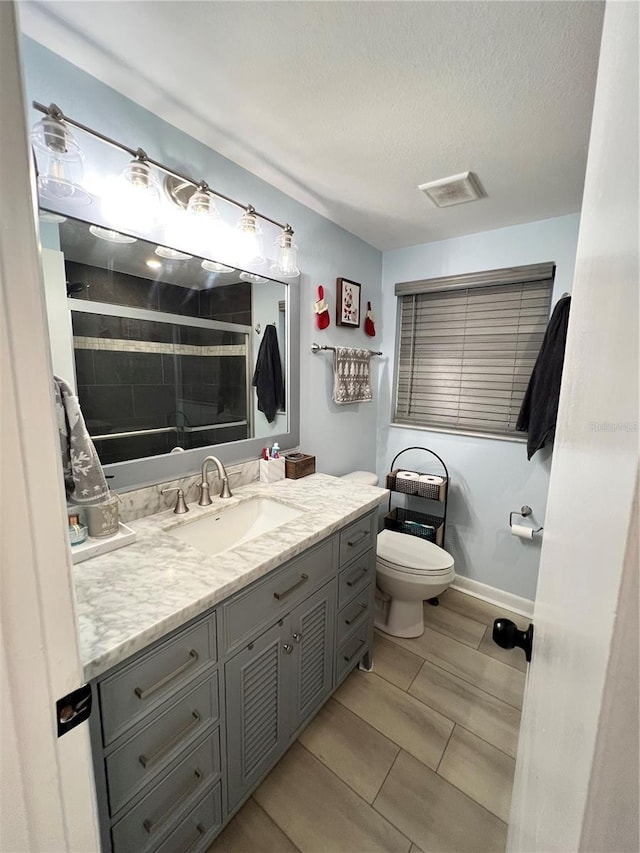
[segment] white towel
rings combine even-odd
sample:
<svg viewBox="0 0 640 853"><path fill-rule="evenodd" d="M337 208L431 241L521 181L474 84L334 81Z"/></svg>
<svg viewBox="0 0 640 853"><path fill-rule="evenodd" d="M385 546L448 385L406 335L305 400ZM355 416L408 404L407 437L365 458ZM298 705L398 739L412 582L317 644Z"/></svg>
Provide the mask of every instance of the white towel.
<svg viewBox="0 0 640 853"><path fill-rule="evenodd" d="M334 375L333 398L334 402L340 405L362 402L369 402L373 400L372 388L370 380L370 358L371 354L369 350L340 347L336 347L334 357Z"/></svg>
<svg viewBox="0 0 640 853"><path fill-rule="evenodd" d="M64 379L54 377L55 399L64 479L67 499L76 504L94 503L107 498L109 491L103 470L93 443L88 433L80 408L78 399Z"/></svg>

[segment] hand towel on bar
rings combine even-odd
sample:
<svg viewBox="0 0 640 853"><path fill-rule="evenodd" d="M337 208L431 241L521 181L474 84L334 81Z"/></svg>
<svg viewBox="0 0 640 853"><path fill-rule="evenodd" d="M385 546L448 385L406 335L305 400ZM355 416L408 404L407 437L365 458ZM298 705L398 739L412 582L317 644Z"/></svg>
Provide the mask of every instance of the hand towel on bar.
<svg viewBox="0 0 640 853"><path fill-rule="evenodd" d="M527 447L527 454L529 461L537 451L554 440L569 317L571 297L567 296L559 300L555 307L548 325L525 395L516 425L516 430L528 432Z"/></svg>
<svg viewBox="0 0 640 853"><path fill-rule="evenodd" d="M363 402L370 402L373 398L372 389L370 381L370 351L366 349L359 349L340 347L336 347L334 357L334 377L333 398L334 402L340 405Z"/></svg>
<svg viewBox="0 0 640 853"><path fill-rule="evenodd" d="M279 351L276 327L272 324L267 324L264 329L263 336L258 353L252 383L256 388L258 404L258 409L264 413L269 423L273 422L277 411L284 406L284 390L282 372L282 365Z"/></svg>
<svg viewBox="0 0 640 853"><path fill-rule="evenodd" d="M80 504L92 503L106 498L109 492L103 470L93 443L87 430L77 397L65 380L54 376L54 387L57 418L66 495L69 501Z"/></svg>

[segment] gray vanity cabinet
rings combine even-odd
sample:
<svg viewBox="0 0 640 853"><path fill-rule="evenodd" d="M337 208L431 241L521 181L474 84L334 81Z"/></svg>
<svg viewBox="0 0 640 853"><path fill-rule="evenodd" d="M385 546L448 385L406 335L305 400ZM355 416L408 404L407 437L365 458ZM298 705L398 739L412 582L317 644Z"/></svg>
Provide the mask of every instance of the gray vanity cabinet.
<svg viewBox="0 0 640 853"><path fill-rule="evenodd" d="M339 684L362 659L369 664L373 632L376 514L369 513L242 589L216 607L99 677L94 683L98 714L91 716L91 731L103 850L107 853L202 853Z"/></svg>
<svg viewBox="0 0 640 853"><path fill-rule="evenodd" d="M228 807L231 812L288 746L293 736L304 722L329 695L332 689L333 652L335 627L336 581L332 580L296 607L293 611L231 658L225 666L227 733Z"/></svg>

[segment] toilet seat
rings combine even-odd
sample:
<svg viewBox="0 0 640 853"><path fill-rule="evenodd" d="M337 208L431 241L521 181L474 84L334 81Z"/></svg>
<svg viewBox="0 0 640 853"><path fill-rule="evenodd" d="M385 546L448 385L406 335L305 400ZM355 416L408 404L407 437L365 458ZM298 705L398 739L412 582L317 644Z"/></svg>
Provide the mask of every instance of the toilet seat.
<svg viewBox="0 0 640 853"><path fill-rule="evenodd" d="M412 575L419 575L432 577L449 576L455 563L453 557L446 551L428 540L394 531L384 530L377 535L377 562L383 567Z"/></svg>

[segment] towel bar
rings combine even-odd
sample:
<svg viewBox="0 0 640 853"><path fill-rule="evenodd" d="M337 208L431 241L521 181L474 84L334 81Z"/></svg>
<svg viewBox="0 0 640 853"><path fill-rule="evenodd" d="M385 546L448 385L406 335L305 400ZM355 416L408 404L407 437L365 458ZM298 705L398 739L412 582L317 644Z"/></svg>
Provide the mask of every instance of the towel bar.
<svg viewBox="0 0 640 853"><path fill-rule="evenodd" d="M336 351L336 347L323 345L320 345L316 343L312 343L311 349L312 353L317 353L321 351ZM368 350L370 355L383 355L382 351L378 351ZM353 349L358 349L357 347Z"/></svg>

